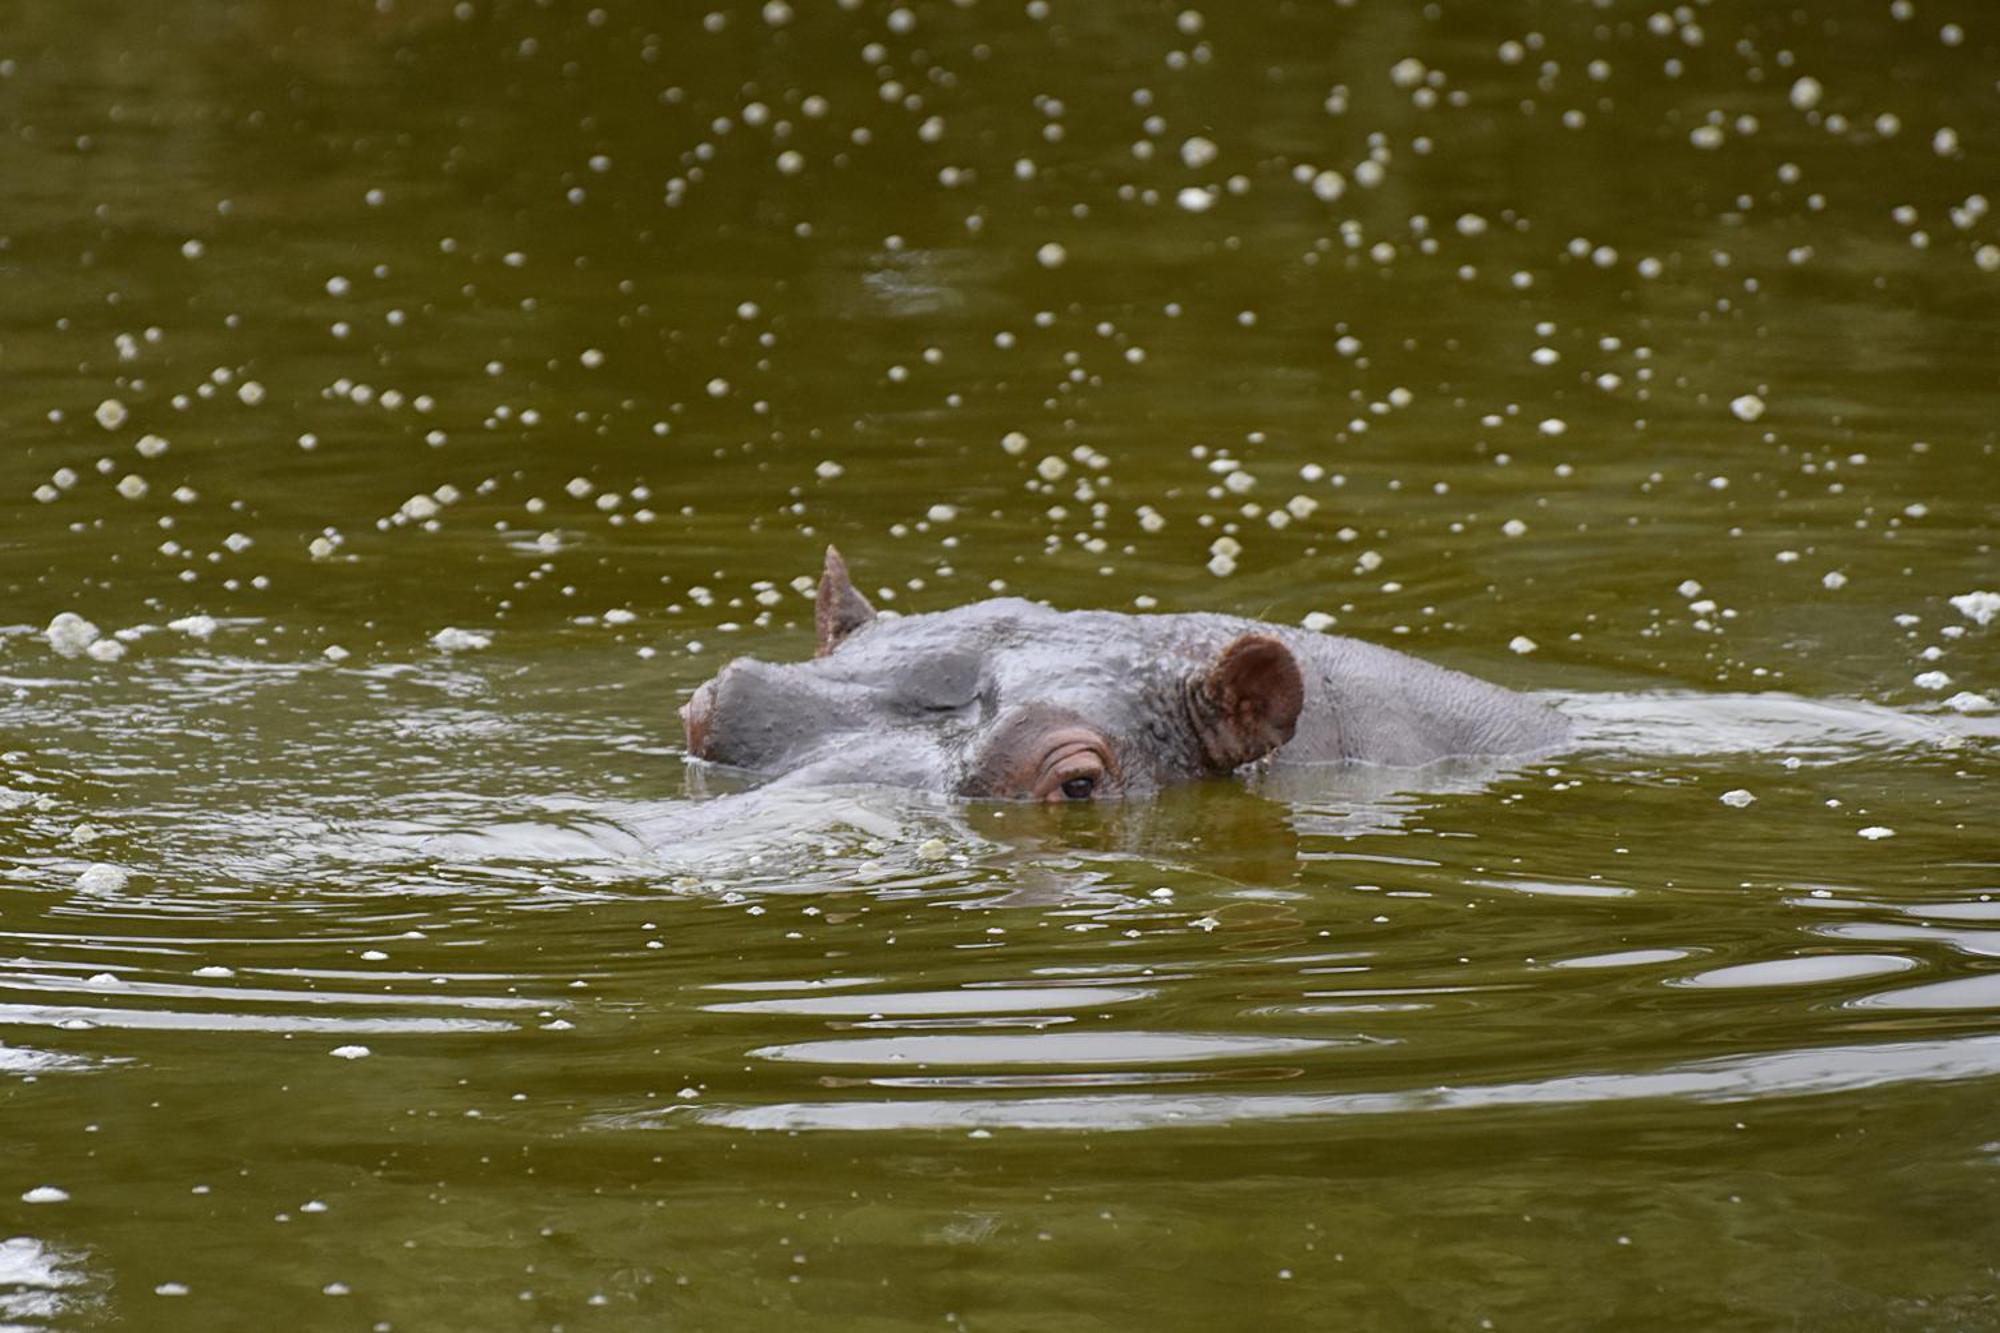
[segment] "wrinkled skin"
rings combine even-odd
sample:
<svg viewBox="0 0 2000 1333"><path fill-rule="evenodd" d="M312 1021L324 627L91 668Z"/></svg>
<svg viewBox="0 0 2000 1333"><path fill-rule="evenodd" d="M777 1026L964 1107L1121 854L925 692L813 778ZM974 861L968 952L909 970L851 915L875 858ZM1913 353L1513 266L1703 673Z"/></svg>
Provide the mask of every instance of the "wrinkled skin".
<svg viewBox="0 0 2000 1333"><path fill-rule="evenodd" d="M1233 771L1256 761L1420 766L1450 757L1518 755L1560 747L1571 731L1562 715L1536 701L1469 676L1365 643L1225 615L1062 612L1017 599L994 599L934 614L880 619L852 583L838 553L829 548L816 603L818 654L813 661L778 665L741 657L697 690L681 711L691 756L764 775L811 783L887 783L976 798L1054 801L1117 798Z"/></svg>

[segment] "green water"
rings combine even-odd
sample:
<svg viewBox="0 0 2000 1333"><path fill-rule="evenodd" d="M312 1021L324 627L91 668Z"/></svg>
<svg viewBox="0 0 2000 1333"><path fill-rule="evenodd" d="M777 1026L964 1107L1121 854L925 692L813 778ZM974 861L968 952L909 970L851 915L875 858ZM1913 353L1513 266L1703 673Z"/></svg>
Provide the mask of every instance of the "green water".
<svg viewBox="0 0 2000 1333"><path fill-rule="evenodd" d="M1191 9L1067 0L705 6L188 3L0 6L0 1322L10 1328L1928 1329L2000 1327L2000 723L2000 627L1969 593L1999 590L2000 27L1981 4L1274 3ZM1273 774L1104 810L968 807L884 789L751 802L682 758L675 706L732 655L810 652L809 577L832 540L884 608L936 610L1004 590L1057 604L1303 618L1559 699L1584 732L1575 752L1512 769ZM103 633L94 655L48 641L64 611Z"/></svg>

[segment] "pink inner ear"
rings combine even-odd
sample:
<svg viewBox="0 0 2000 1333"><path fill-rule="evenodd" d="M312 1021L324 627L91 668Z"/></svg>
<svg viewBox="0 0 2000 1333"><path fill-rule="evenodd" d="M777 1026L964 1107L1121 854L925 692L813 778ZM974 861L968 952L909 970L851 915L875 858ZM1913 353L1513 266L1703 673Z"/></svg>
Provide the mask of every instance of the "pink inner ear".
<svg viewBox="0 0 2000 1333"><path fill-rule="evenodd" d="M1226 771L1261 758L1287 743L1294 735L1304 702L1304 682L1295 658L1282 641L1265 634L1244 634L1227 646L1204 678L1198 692L1212 713L1197 720L1209 761L1217 770Z"/></svg>

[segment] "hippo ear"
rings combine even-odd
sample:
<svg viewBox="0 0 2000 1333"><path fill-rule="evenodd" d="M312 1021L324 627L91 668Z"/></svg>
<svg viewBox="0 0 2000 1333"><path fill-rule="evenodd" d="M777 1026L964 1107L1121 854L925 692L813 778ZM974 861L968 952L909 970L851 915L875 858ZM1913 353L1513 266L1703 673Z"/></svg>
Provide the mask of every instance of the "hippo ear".
<svg viewBox="0 0 2000 1333"><path fill-rule="evenodd" d="M815 656L823 657L829 654L852 633L873 621L876 615L875 609L853 585L844 561L836 548L830 545L826 551L824 569L817 591L815 613L817 644Z"/></svg>
<svg viewBox="0 0 2000 1333"><path fill-rule="evenodd" d="M1279 639L1266 634L1241 635L1224 649L1204 674L1195 679L1191 693L1195 723L1205 762L1213 772L1227 772L1267 755L1292 739L1304 701L1303 679L1293 654Z"/></svg>

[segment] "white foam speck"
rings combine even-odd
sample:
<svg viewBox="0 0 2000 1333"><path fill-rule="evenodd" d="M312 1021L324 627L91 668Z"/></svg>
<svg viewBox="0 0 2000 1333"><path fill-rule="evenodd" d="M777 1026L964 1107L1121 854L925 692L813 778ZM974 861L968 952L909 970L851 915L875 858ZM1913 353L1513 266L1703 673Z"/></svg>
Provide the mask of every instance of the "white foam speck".
<svg viewBox="0 0 2000 1333"><path fill-rule="evenodd" d="M105 430L117 430L128 418L128 410L120 400L113 398L106 398L95 408L94 417Z"/></svg>
<svg viewBox="0 0 2000 1333"><path fill-rule="evenodd" d="M1859 837L1870 840L1880 840L1895 836L1894 830L1884 826L1869 826L1857 830Z"/></svg>
<svg viewBox="0 0 2000 1333"><path fill-rule="evenodd" d="M351 1060L365 1058L371 1055L372 1051L365 1045L344 1045L335 1048L330 1052L334 1057Z"/></svg>
<svg viewBox="0 0 2000 1333"><path fill-rule="evenodd" d="M21 1196L23 1202L31 1204L46 1204L67 1202L70 1198L68 1192L58 1187L47 1185L31 1188Z"/></svg>
<svg viewBox="0 0 2000 1333"><path fill-rule="evenodd" d="M1734 789L1724 793L1718 798L1720 802L1733 808L1744 808L1755 802L1756 798L1754 794L1745 789Z"/></svg>
<svg viewBox="0 0 2000 1333"><path fill-rule="evenodd" d="M1765 413L1766 405L1758 395L1746 393L1731 400L1729 409L1737 418L1747 423L1756 421Z"/></svg>
<svg viewBox="0 0 2000 1333"><path fill-rule="evenodd" d="M1524 635L1516 635L1508 643L1509 649L1515 653L1523 655L1534 652L1538 649L1538 644L1530 638Z"/></svg>
<svg viewBox="0 0 2000 1333"><path fill-rule="evenodd" d="M490 634L449 626L432 635L431 643L443 652L453 652L485 649L490 646L492 639Z"/></svg>
<svg viewBox="0 0 2000 1333"><path fill-rule="evenodd" d="M2000 593L1989 591L1976 591L1950 597L1949 603L1962 614L1980 626L1989 625L2000 613Z"/></svg>
<svg viewBox="0 0 2000 1333"><path fill-rule="evenodd" d="M212 636L218 627L218 622L211 616L204 614L197 614L169 621L167 627L196 639L205 640Z"/></svg>
<svg viewBox="0 0 2000 1333"><path fill-rule="evenodd" d="M1946 706L1958 712L1970 714L1992 712L1996 707L1994 701L1983 694L1967 691L1960 691L1944 701Z"/></svg>
<svg viewBox="0 0 2000 1333"><path fill-rule="evenodd" d="M104 863L97 863L88 867L77 876L75 883L77 888L88 893L113 893L123 890L129 882L130 874L124 868Z"/></svg>
<svg viewBox="0 0 2000 1333"><path fill-rule="evenodd" d="M1219 154L1219 149L1211 140L1200 136L1193 136L1183 142L1180 148L1180 155L1185 165L1192 170L1199 170L1214 162Z"/></svg>
<svg viewBox="0 0 2000 1333"><path fill-rule="evenodd" d="M1952 678L1943 671L1932 670L1921 673L1914 677L1913 683L1926 690L1941 691L1952 683Z"/></svg>
<svg viewBox="0 0 2000 1333"><path fill-rule="evenodd" d="M55 616L45 634L52 650L65 657L77 657L101 637L101 632L96 625L76 613L65 611Z"/></svg>

